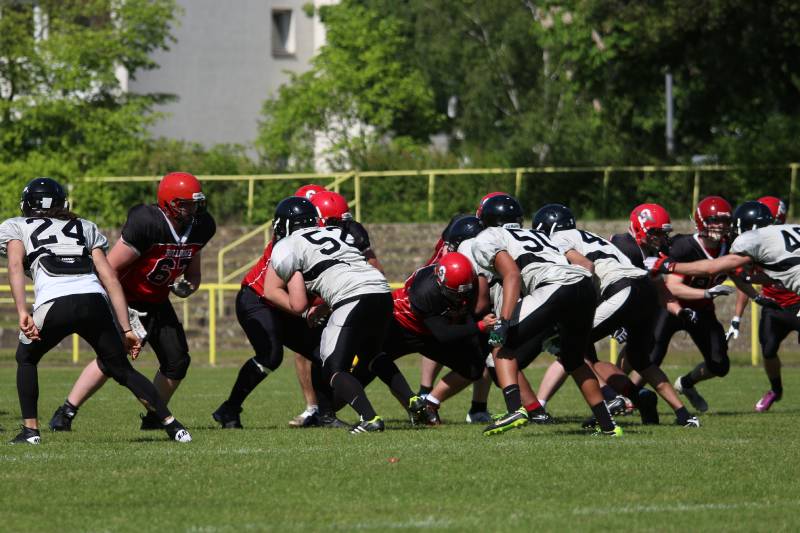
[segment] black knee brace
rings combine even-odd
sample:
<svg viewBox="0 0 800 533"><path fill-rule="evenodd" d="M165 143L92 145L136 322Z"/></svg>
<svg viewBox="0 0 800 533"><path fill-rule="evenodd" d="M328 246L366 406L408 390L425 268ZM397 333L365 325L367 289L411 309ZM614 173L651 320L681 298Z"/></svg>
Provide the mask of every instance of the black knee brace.
<svg viewBox="0 0 800 533"><path fill-rule="evenodd" d="M191 361L191 358L187 352L179 358L168 361L160 366L159 371L165 377L174 380L181 380L185 378Z"/></svg>

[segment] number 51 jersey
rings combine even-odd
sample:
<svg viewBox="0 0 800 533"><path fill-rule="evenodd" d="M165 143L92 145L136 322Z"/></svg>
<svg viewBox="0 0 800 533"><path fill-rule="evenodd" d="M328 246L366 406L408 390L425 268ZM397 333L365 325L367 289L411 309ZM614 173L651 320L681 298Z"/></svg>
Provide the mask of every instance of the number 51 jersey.
<svg viewBox="0 0 800 533"><path fill-rule="evenodd" d="M137 205L130 209L127 220L122 228L121 239L138 254L139 258L118 274L128 302L161 303L169 298L169 287L186 269L191 261L215 234L216 228L214 218L206 212L199 215L179 235L160 208L154 205Z"/></svg>
<svg viewBox="0 0 800 533"><path fill-rule="evenodd" d="M342 228L334 227L312 227L297 230L281 240L274 246L270 262L277 275L286 282L298 271L302 273L307 290L319 295L332 309L340 302L357 296L376 293L390 293L390 288L382 273L367 263L362 253L343 239Z"/></svg>
<svg viewBox="0 0 800 533"><path fill-rule="evenodd" d="M800 294L800 225L790 224L763 227L742 233L734 241L729 253L748 256L753 259L754 263L770 278L780 282L784 287L795 293Z"/></svg>

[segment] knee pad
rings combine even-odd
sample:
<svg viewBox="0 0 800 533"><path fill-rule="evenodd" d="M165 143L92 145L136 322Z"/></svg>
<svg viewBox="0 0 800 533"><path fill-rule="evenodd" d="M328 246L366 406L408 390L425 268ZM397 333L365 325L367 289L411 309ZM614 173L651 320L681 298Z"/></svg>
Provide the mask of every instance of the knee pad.
<svg viewBox="0 0 800 533"><path fill-rule="evenodd" d="M188 353L184 353L180 358L174 360L168 361L160 366L159 371L165 377L174 380L180 380L184 379L188 371L191 359Z"/></svg>
<svg viewBox="0 0 800 533"><path fill-rule="evenodd" d="M107 358L103 360L98 357L97 362L98 367L105 376L112 379L121 385L126 386L129 373L133 368L130 362L124 354L122 357Z"/></svg>
<svg viewBox="0 0 800 533"><path fill-rule="evenodd" d="M705 362L708 369L714 376L719 377L723 377L728 374L730 367L730 362L727 356L722 361L716 362Z"/></svg>
<svg viewBox="0 0 800 533"><path fill-rule="evenodd" d="M257 364L271 371L274 371L278 369L282 363L283 357L283 346L278 346L277 349L272 349L268 351L260 351L256 353L253 359Z"/></svg>

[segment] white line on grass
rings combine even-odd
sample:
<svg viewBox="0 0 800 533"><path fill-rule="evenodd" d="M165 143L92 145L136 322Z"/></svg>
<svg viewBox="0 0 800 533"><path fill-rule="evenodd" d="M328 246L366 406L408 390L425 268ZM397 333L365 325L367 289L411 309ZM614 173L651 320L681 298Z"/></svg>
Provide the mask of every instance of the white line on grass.
<svg viewBox="0 0 800 533"><path fill-rule="evenodd" d="M800 500L789 500L791 501L759 502L713 503L698 503L700 504L686 503L665 504L657 505L629 505L618 507L605 508L587 507L581 507L573 509L572 515L601 515L643 513L678 512L695 512L711 510L727 510L745 508L762 508L778 506L796 506L800 505Z"/></svg>

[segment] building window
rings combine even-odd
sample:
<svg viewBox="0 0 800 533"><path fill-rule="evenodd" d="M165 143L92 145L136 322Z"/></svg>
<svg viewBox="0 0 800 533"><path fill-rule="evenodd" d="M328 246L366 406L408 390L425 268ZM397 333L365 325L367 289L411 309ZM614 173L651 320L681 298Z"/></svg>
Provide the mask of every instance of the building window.
<svg viewBox="0 0 800 533"><path fill-rule="evenodd" d="M295 23L292 10L288 9L274 9L272 12L272 55L278 57L294 56L295 52Z"/></svg>

